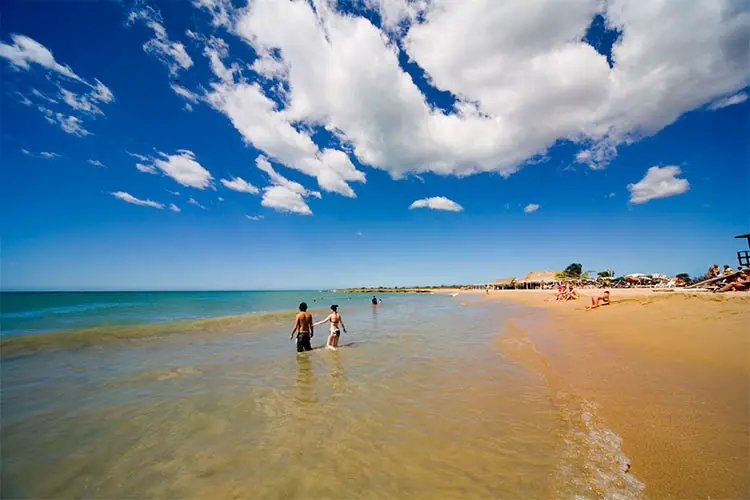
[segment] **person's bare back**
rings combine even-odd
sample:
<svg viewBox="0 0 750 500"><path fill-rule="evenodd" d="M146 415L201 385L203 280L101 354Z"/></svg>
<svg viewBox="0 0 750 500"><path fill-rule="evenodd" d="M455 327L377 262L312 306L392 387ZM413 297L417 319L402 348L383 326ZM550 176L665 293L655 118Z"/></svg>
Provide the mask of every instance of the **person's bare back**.
<svg viewBox="0 0 750 500"><path fill-rule="evenodd" d="M299 312L296 317L296 327L300 333L312 333L312 317L311 313L304 311L306 312Z"/></svg>
<svg viewBox="0 0 750 500"><path fill-rule="evenodd" d="M299 307L300 312L296 316L294 326L290 336L290 340L294 338L294 334L297 333L297 352L308 351L312 349L310 341L313 336L313 328L314 328L312 316L307 310L307 304L303 301Z"/></svg>

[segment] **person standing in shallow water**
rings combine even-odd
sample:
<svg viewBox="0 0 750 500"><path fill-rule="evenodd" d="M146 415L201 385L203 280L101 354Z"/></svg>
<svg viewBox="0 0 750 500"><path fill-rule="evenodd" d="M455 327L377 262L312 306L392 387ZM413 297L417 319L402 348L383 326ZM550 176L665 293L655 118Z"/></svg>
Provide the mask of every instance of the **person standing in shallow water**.
<svg viewBox="0 0 750 500"><path fill-rule="evenodd" d="M312 316L307 310L307 304L303 301L299 306L299 312L296 317L294 326L290 336L291 341L294 337L296 331L297 333L297 337L296 342L297 352L309 351L312 350L311 343L311 339L314 334L314 328Z"/></svg>
<svg viewBox="0 0 750 500"><path fill-rule="evenodd" d="M326 348L336 350L337 348L342 328L345 334L346 333L346 329L340 314L337 311L339 305L332 305L330 308L331 312L327 318L314 324L313 326L318 326L330 321L331 325L326 347Z"/></svg>

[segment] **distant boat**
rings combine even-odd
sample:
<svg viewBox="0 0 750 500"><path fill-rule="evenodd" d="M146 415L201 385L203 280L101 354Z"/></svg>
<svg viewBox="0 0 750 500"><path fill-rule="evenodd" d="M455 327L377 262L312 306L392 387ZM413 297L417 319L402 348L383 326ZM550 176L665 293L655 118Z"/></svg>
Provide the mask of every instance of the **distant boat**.
<svg viewBox="0 0 750 500"><path fill-rule="evenodd" d="M460 294L458 293L454 293L450 295L453 297L457 296Z"/></svg>

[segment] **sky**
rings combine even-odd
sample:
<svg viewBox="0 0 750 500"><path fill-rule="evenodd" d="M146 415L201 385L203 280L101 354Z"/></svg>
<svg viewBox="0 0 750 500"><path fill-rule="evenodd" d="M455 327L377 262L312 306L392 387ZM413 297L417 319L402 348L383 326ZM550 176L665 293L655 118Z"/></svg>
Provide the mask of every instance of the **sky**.
<svg viewBox="0 0 750 500"><path fill-rule="evenodd" d="M478 283L581 263L584 270L702 275L712 263L736 265L736 253L747 245L733 236L750 231L750 120L750 6L738 0L579 0L518 0L503 2L431 0L197 0L191 2L9 2L0 3L0 125L1 286L3 290L290 289Z"/></svg>

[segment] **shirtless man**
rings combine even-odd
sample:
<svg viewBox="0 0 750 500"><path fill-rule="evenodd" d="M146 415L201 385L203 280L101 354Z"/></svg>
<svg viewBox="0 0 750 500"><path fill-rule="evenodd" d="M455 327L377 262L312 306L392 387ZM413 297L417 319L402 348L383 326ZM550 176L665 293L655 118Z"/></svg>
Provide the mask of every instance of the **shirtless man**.
<svg viewBox="0 0 750 500"><path fill-rule="evenodd" d="M588 310L602 306L609 305L610 303L610 291L605 291L602 296L596 296L592 297L592 304L586 307L585 309Z"/></svg>
<svg viewBox="0 0 750 500"><path fill-rule="evenodd" d="M309 351L312 350L310 342L314 334L314 329L312 315L307 310L307 304L303 301L299 306L300 311L296 316L294 326L290 336L290 340L294 339L294 334L298 331L296 340L297 352Z"/></svg>

